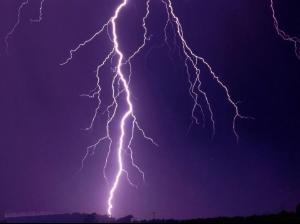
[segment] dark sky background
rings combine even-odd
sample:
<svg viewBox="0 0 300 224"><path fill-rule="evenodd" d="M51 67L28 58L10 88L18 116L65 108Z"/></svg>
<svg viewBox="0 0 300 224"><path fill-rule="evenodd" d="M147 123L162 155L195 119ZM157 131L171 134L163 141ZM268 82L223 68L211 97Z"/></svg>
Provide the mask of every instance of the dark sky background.
<svg viewBox="0 0 300 224"><path fill-rule="evenodd" d="M299 114L300 62L295 56L293 46L279 38L274 29L268 0L174 0L175 11L181 20L187 41L196 53L206 58L230 89L233 98L238 101L242 114L253 116L256 120L239 120L236 125L241 138L237 145L231 127L232 109L225 101L224 94L210 78L206 70L202 70L203 86L209 94L216 119L216 135L214 139L210 139L211 129L208 122L205 127L194 125L188 133L192 101L188 94L188 85L182 59L176 52L170 61L167 47L157 47L162 44L166 15L160 1L153 0L148 26L152 38L143 52L133 63L132 89L136 113L142 126L161 145L158 149L145 141L138 134L134 143L136 160L145 171L146 179L145 185L136 171L132 170L132 177L139 186L137 190L122 180L114 201L115 207L113 211L115 216L132 214L139 218L151 218L154 210L160 218L181 218L227 216L274 213L284 209L292 211L300 200L300 162L299 135L300 123ZM0 193L0 208L8 212L46 211L53 212L92 212L105 213L108 188L102 175L102 170L107 144L101 144L93 157L89 157L82 172L77 173L87 146L94 143L104 130L103 116L98 118L96 128L89 132L81 131L89 124L96 102L79 96L95 87L95 68L109 50L107 37L103 35L76 54L73 61L64 67L58 65L67 58L69 50L92 35L111 15L118 1L104 0L74 1L46 0L42 23L31 23L29 18L38 17L39 1L32 0L22 13L22 22L9 41L9 51L7 56L3 40L0 45ZM142 42L141 20L145 12L145 1L130 0L118 23L121 47L127 56ZM288 33L300 36L299 0L275 1L275 6L280 24ZM0 0L0 38L4 38L15 22L17 8L21 1L15 0ZM108 66L104 71L103 77L111 75ZM109 91L104 96L104 101L109 100ZM109 87L107 81L104 86Z"/></svg>

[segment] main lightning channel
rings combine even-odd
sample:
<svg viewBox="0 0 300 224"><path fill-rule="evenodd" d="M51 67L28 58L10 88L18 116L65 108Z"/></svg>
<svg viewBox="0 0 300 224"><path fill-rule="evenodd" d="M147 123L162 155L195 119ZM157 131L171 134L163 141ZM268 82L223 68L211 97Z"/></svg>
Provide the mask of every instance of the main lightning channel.
<svg viewBox="0 0 300 224"><path fill-rule="evenodd" d="M111 85L113 103L109 104L104 112L107 114L106 129L106 135L98 139L96 143L88 147L81 163L81 169L83 169L84 163L89 155L93 155L97 146L104 141L108 141L109 143L108 150L105 159L103 170L103 175L107 183L110 184L106 171L109 159L111 155L113 142L112 134L110 130L111 123L114 119L118 109L119 108L118 101L123 93L125 94L127 109L122 114L121 120L119 124L119 137L117 143L117 172L113 179L113 182L110 189L107 202L107 213L110 217L112 213L114 196L119 184L122 174L124 174L129 184L134 187L138 187L130 180L129 172L125 169L123 154L128 150L129 159L132 167L136 169L141 175L145 182L145 173L137 164L134 159L132 144L134 136L134 132L137 131L141 133L143 138L158 147L158 144L150 137L146 133L139 123L133 111L133 104L131 100L131 94L129 85L132 73L131 69L132 65L132 61L140 52L145 46L149 39L146 25L146 21L149 15L150 0L146 0L146 12L142 22L144 33L142 42L134 52L126 59L120 49L117 31L117 22L120 12L127 4L127 0L123 0L115 10L114 15L108 19L100 29L88 39L79 44L78 46L70 50L68 58L59 65L65 65L72 61L74 54L92 41L106 30L107 35L112 44L111 50L110 51L102 62L97 66L96 75L97 82L95 88L87 94L82 94L81 96L97 99L97 104L90 125L84 130L91 130L100 111L101 107L101 87L100 76L101 70L110 60L112 64L114 56L118 58L117 62L113 67L113 72L114 74ZM127 145L124 140L127 130L125 128L130 119L131 130L128 130L129 141ZM124 66L129 66L128 80L126 80L125 75L121 68Z"/></svg>
<svg viewBox="0 0 300 224"><path fill-rule="evenodd" d="M113 202L123 173L128 182L131 186L136 187L136 185L130 180L129 173L124 166L124 156L126 148L129 153L129 157L132 167L136 169L142 176L145 181L145 173L137 164L134 159L132 145L131 147L135 130L139 131L144 138L156 146L159 145L150 137L148 137L138 122L133 110L133 103L131 99L130 83L132 72L132 61L144 48L146 44L150 39L147 28L146 21L150 13L150 0L146 0L146 12L142 20L142 26L144 30L143 38L142 42L132 54L126 60L123 53L120 49L120 45L117 30L117 22L120 13L128 3L128 0L122 0L115 10L113 16L109 18L100 29L88 39L79 44L78 46L70 50L69 57L60 65L65 65L72 61L74 54L92 41L105 30L112 45L110 51L102 62L97 66L96 77L97 81L96 86L90 93L81 95L91 98L96 98L98 102L93 115L90 125L84 130L89 130L93 127L98 114L101 108L101 98L100 71L110 60L112 64L114 57L117 57L117 62L113 66L113 71L114 75L111 83L112 97L112 102L103 113L107 113L106 130L106 135L98 139L96 143L88 147L85 155L82 160L82 168L87 157L95 152L96 147L105 140L109 142L108 150L105 159L103 170L103 175L107 183L112 186L110 187L107 203L107 214L112 217ZM233 130L238 140L238 136L235 125L237 118L246 118L239 113L238 106L234 102L227 88L213 71L212 68L203 58L196 55L188 45L184 37L182 26L174 11L171 0L161 0L165 7L168 18L164 29L165 35L165 43L168 47L167 29L168 25L172 25L173 35L173 43L183 52L185 65L190 85L189 91L194 103L192 111L192 119L198 124L198 119L195 113L196 109L200 108L204 121L204 112L199 101L200 95L204 98L210 114L210 120L212 124L213 136L215 133L215 121L211 105L206 92L202 90L201 86L199 62L202 62L208 69L210 73L217 82L225 91L228 101L235 108L235 113L233 123ZM125 94L126 108L122 115L118 128L119 130L117 144L117 170L112 183L108 179L106 171L112 151L113 140L110 128L112 122L115 118L117 112L120 108L118 102L122 94ZM127 80L122 69L125 66L129 66L129 72ZM192 79L192 73L196 75L196 78ZM125 142L126 135L129 140ZM126 130L127 126L132 129Z"/></svg>
<svg viewBox="0 0 300 224"><path fill-rule="evenodd" d="M113 185L109 193L107 214L110 216L112 215L112 210L113 206L112 201L114 197L115 192L119 183L120 179L121 176L124 171L123 166L123 159L122 154L124 146L125 126L128 119L132 114L133 110L133 106L131 100L131 94L126 80L122 71L122 64L124 56L120 49L119 50L119 45L117 33L116 28L116 21L122 8L127 4L127 0L123 0L123 1L117 8L114 15L111 20L112 26L113 39L114 47L115 51L119 58L118 57L117 69L117 73L123 85L126 95L126 100L128 108L126 112L124 114L121 120L120 127L119 127L121 134L120 134L117 152L118 152L118 170L117 174L113 183Z"/></svg>
<svg viewBox="0 0 300 224"><path fill-rule="evenodd" d="M142 176L145 181L145 173L135 162L133 154L132 143L135 131L139 131L144 138L156 146L159 146L152 138L147 135L138 122L133 109L132 94L130 90L130 83L132 72L132 60L138 56L150 39L147 28L146 21L150 13L150 0L146 0L146 12L141 23L144 30L143 41L135 51L126 59L121 50L117 30L117 22L120 13L128 3L128 0L120 0L121 2L115 10L113 16L108 19L99 30L88 39L81 43L76 48L69 50L69 57L59 65L66 65L72 60L75 53L88 44L105 31L107 34L112 46L109 52L101 63L97 66L96 75L97 82L95 88L87 94L80 95L90 98L97 98L97 104L90 125L84 130L91 130L94 124L101 107L101 87L100 76L101 70L110 60L113 65L114 57L117 57L117 62L113 66L113 76L111 84L112 98L112 103L106 107L104 114L107 114L106 127L106 135L99 138L95 144L89 146L82 160L82 169L85 161L89 155L93 154L97 146L104 141L108 141L109 144L103 169L103 175L107 183L111 185L107 201L107 215L112 216L113 203L122 175L124 175L130 185L136 187L136 186L130 179L130 175L124 166L124 154L127 152L132 165ZM164 40L170 52L170 45L167 30L169 25L171 25L173 37L173 45L182 52L189 84L189 93L194 103L191 116L193 122L200 124L199 120L196 114L196 110L200 109L204 124L205 116L204 109L200 102L201 96L204 100L209 114L213 137L215 134L215 120L214 115L208 94L203 90L200 69L200 63L205 66L212 78L224 91L227 100L234 110L232 125L233 132L238 141L239 136L235 126L238 118L244 119L251 118L242 115L237 104L233 99L227 86L221 80L213 70L212 66L202 57L197 55L194 51L188 44L185 38L182 25L174 10L171 0L161 0L165 8L167 15L167 19L164 29ZM123 94L125 95L126 110L122 113L120 122L118 125L117 155L117 171L111 184L107 178L106 170L112 150L113 140L110 126L116 117L117 110L120 109L118 102ZM279 23L274 8L274 0L270 0L270 6L272 13L273 24L279 37L293 44L296 57L300 60L300 41L299 37L290 35L279 27ZM8 51L9 40L20 24L22 11L30 2L30 0L22 0L18 8L17 18L15 23L6 35L4 39L6 47L6 51ZM37 19L30 19L31 22L41 22L43 18L43 8L46 0L40 0L39 15ZM129 65L128 79L127 79L122 68ZM128 140L124 141L128 135ZM130 129L126 130L127 125Z"/></svg>

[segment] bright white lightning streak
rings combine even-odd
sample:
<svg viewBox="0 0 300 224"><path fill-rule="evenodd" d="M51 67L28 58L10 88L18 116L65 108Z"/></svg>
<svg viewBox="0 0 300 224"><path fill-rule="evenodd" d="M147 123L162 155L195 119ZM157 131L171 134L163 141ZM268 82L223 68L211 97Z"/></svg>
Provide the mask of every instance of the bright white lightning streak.
<svg viewBox="0 0 300 224"><path fill-rule="evenodd" d="M20 5L18 9L17 20L13 27L12 28L7 34L4 39L6 47L6 51L8 52L8 50L9 42L8 44L9 39L14 33L16 29L19 25L21 21L21 13L23 8L28 4L29 4L29 0L24 0L26 1L23 1Z"/></svg>
<svg viewBox="0 0 300 224"><path fill-rule="evenodd" d="M126 6L128 0L122 0L122 2L116 9L113 16L91 37L80 44L69 52L69 57L60 65L66 65L72 60L75 53L92 41L106 29L108 37L112 43L113 47L102 62L97 66L96 75L97 82L96 87L88 94L81 95L91 98L97 98L98 102L90 124L86 130L90 130L93 126L101 106L101 98L100 71L107 63L110 59L113 62L114 55L118 57L117 63L114 67L114 76L111 84L113 101L106 109L107 116L106 131L106 135L98 140L95 144L89 146L82 160L82 168L88 155L93 154L97 146L103 141L108 140L109 144L108 151L105 160L105 164L103 170L103 174L108 184L106 169L111 152L112 140L110 129L110 125L115 117L118 107L118 98L125 92L127 108L122 117L119 125L120 135L118 141L117 153L118 169L111 188L107 202L107 212L111 217L113 206L112 202L122 174L125 174L130 185L137 187L130 179L128 171L124 169L123 158L124 148L128 149L132 167L136 168L145 180L145 175L141 168L135 162L131 145L133 140L134 133L136 129L141 132L144 138L157 146L153 139L147 136L139 124L136 117L133 112L133 107L129 85L132 71L131 61L138 55L145 46L147 41L149 40L146 22L150 12L149 8L150 0L146 0L146 12L142 24L144 31L142 44L125 60L122 52L119 47L116 22L122 9ZM189 92L194 102L192 113L192 119L199 125L199 121L195 114L196 108L200 109L204 121L204 113L201 104L198 102L200 95L204 98L209 112L213 130L213 136L215 133L215 121L211 105L206 92L202 90L201 86L199 62L202 62L208 69L211 75L224 90L228 100L235 110L232 127L237 140L238 138L235 122L237 118L248 118L240 114L237 104L232 99L227 87L213 71L211 66L207 63L205 59L194 53L185 40L182 26L174 11L171 0L161 0L165 6L167 14L167 21L164 28L165 42L168 47L170 52L170 47L168 42L167 29L170 23L171 24L174 37L173 40L175 46L179 49L178 38L181 44L181 49L185 57L185 65L189 83L190 85ZM18 10L18 20L10 32L6 36L5 41L8 47L8 39L14 32L20 21L20 15L23 7L29 3L29 0L22 2ZM273 3L271 0L271 5L273 12L274 23L280 35L291 41L296 41L286 35L283 31L279 30L277 21L274 14ZM131 134L127 145L125 145L124 139L126 134L125 127L131 117ZM39 19L31 19L32 22L41 22L43 14L43 5L46 0L40 0ZM129 65L129 72L127 81L121 67L126 65ZM193 68L196 78L192 77L190 66ZM111 25L112 33L108 32ZM296 48L298 42L294 44Z"/></svg>
<svg viewBox="0 0 300 224"><path fill-rule="evenodd" d="M122 8L126 6L128 0L123 0L121 4L116 9L114 14L101 28L101 29L88 39L81 43L75 48L71 50L68 58L62 63L59 65L66 65L72 60L75 53L92 41L106 29L108 37L113 44L113 48L103 61L97 66L96 75L97 83L95 88L87 94L83 94L80 96L85 96L91 98L97 98L98 102L90 124L85 130L89 130L93 127L96 118L101 108L101 98L100 71L103 66L106 65L109 60L113 61L114 56L118 56L117 64L113 70L114 75L111 86L113 102L106 108L107 117L106 126L106 136L102 137L94 144L88 147L86 153L83 158L81 170L88 155L93 154L97 146L103 141L108 140L109 142L108 150L106 156L103 171L103 175L107 183L109 183L106 173L106 169L111 152L111 147L113 142L110 131L110 125L114 118L118 108L118 99L122 93L126 93L126 101L128 109L124 113L121 119L119 127L120 133L117 150L118 158L118 169L109 193L107 204L107 214L111 216L111 213L113 206L112 202L121 177L123 173L126 174L127 182L134 187L138 187L130 180L128 171L124 168L123 161L123 154L125 148L129 150L129 153L131 164L142 176L145 181L145 175L141 168L136 163L134 160L133 151L131 146L133 139L135 130L138 130L146 140L150 141L153 145L158 146L158 144L151 138L146 135L145 131L141 128L133 111L133 105L131 101L131 94L129 86L131 75L131 62L134 58L144 47L149 39L147 36L146 20L149 14L149 8L150 0L146 0L146 13L143 19L142 25L144 30L144 37L141 45L129 56L127 60L124 60L124 56L119 47L116 24L116 21ZM131 124L131 131L130 138L126 146L124 142L125 134L125 126L130 118L132 119ZM129 65L129 70L128 81L127 81L121 67L126 65ZM112 34L110 34L109 29L110 25L112 28Z"/></svg>
<svg viewBox="0 0 300 224"><path fill-rule="evenodd" d="M100 71L107 63L110 59L113 62L114 55L118 57L117 64L114 68L114 76L111 84L113 101L106 109L107 116L106 131L106 135L98 140L95 144L89 146L82 160L82 167L88 155L93 154L97 146L102 142L108 140L109 144L108 151L105 160L105 164L103 170L103 174L108 184L108 179L105 172L111 152L112 140L110 129L110 125L115 117L118 107L118 100L121 94L125 93L127 108L122 117L119 126L120 133L117 150L118 169L111 188L107 202L107 212L111 217L113 206L112 202L122 174L125 174L130 185L137 187L130 179L128 171L124 169L123 160L124 149L128 149L132 167L136 168L145 180L145 175L141 168L134 161L133 151L131 146L135 130L140 131L145 139L157 146L153 139L147 136L139 124L136 117L133 112L133 107L129 85L132 71L131 61L138 55L145 46L149 38L146 22L150 12L149 8L150 0L146 0L146 12L142 24L144 31L142 44L125 61L124 56L119 47L116 23L120 12L127 5L127 0L122 0L122 2L116 9L113 16L103 25L99 31L70 51L70 56L60 65L66 65L72 60L75 53L92 41L106 29L108 37L112 43L113 47L102 62L97 66L96 75L97 82L96 87L88 94L81 95L91 98L97 98L98 102L93 115L90 125L85 130L90 130L93 126L101 106L101 98ZM171 24L174 37L173 41L175 46L181 49L185 58L184 61L189 83L189 93L194 103L192 111L192 120L199 124L198 118L195 113L198 107L201 111L204 124L205 114L198 98L203 97L209 112L214 136L215 132L215 124L214 115L206 92L202 90L202 83L200 77L200 67L199 63L202 63L208 70L213 79L217 82L224 91L228 101L232 105L234 112L232 127L237 140L239 137L236 128L236 120L239 118L252 118L241 115L237 103L233 101L227 86L223 83L213 70L210 64L204 58L197 55L188 44L184 36L183 29L178 17L175 14L171 0L160 0L165 6L167 16L167 20L164 29L164 40L170 51L169 40L167 34L167 27ZM270 0L270 7L272 11L272 17L277 34L284 40L290 42L294 45L294 50L298 59L300 59L300 38L291 36L281 29L275 14L273 0ZM30 0L23 0L19 7L18 12L17 21L5 37L6 50L8 50L8 43L10 38L14 33L21 21L22 9L28 4ZM29 20L32 22L41 22L43 17L43 7L46 0L41 0L40 5L38 18ZM126 134L124 129L131 117L131 131L128 143L125 145L124 139ZM129 65L129 72L127 81L121 67ZM109 30L110 25L112 26L112 34ZM180 46L177 41L179 38Z"/></svg>
<svg viewBox="0 0 300 224"><path fill-rule="evenodd" d="M112 203L114 196L116 190L121 176L124 171L123 164L123 160L122 153L124 146L125 128L126 122L130 116L133 118L132 125L133 130L135 124L147 139L150 139L145 136L144 131L139 127L137 121L136 123L136 118L133 113L133 106L131 100L131 93L127 82L121 69L124 56L123 55L119 48L118 38L116 28L116 20L118 17L119 13L123 7L127 4L127 0L123 0L123 1L118 7L115 12L115 14L112 18L112 25L113 41L115 50L119 57L117 68L117 73L123 85L126 95L126 100L128 109L122 117L120 125L120 129L121 133L119 139L119 144L117 152L118 152L118 171L109 194L108 203L108 207L107 212L109 216L111 216L113 207ZM132 135L128 147L131 153L132 165L136 168L142 173L144 178L144 174L134 162L133 160L131 147L130 146L132 139ZM149 11L149 1L147 1L147 10L146 15L143 20L143 24L145 31L144 38L146 38L146 34L145 19L148 15ZM142 49L145 44L145 39L144 40L143 44L136 52ZM124 172L128 174L127 170ZM131 59L129 58L129 64ZM134 57L134 53L132 57ZM151 138L150 140L153 142Z"/></svg>
<svg viewBox="0 0 300 224"><path fill-rule="evenodd" d="M117 159L118 165L117 172L114 178L107 202L107 213L110 217L112 214L114 196L120 181L122 174L125 174L129 184L136 187L130 179L128 171L124 168L123 157L124 149L128 149L130 158L131 164L142 176L145 180L145 175L142 169L134 161L133 151L131 146L135 130L140 131L145 139L157 146L153 139L147 136L139 124L136 117L133 112L133 105L131 99L132 95L129 87L132 70L131 62L141 51L149 40L146 22L150 12L149 8L150 0L146 0L146 13L143 19L142 25L144 30L143 40L140 46L126 60L119 46L116 24L120 12L127 5L127 0L122 0L122 2L116 9L113 16L103 25L99 31L70 51L70 56L60 65L66 65L72 60L75 53L92 41L106 29L108 37L112 43L112 48L103 61L97 66L96 77L97 81L96 88L92 90L89 94L82 94L82 96L86 96L90 98L97 98L98 102L90 124L86 130L90 130L93 126L96 118L101 106L101 99L100 70L110 59L112 64L114 56L118 57L117 63L113 70L114 75L111 85L113 102L106 108L107 117L106 128L106 135L98 140L96 143L88 147L85 155L82 161L82 168L86 158L89 154L93 154L97 146L103 141L108 140L109 145L104 164L103 173L106 182L109 183L106 173L106 169L110 155L113 141L110 131L110 127L111 123L115 117L118 107L118 100L121 94L125 93L126 99L127 109L123 114L119 126L120 133L117 143ZM238 141L238 135L236 129L236 118L248 118L240 114L237 104L232 99L227 87L213 71L211 66L207 63L205 59L195 54L188 45L184 37L182 26L174 11L171 0L161 0L165 6L168 18L164 28L165 38L165 42L170 50L168 43L167 32L168 25L171 24L174 37L174 45L180 49L176 39L178 37L181 44L181 49L185 57L185 65L189 83L190 85L189 92L194 102L192 113L193 120L198 124L199 122L195 114L196 109L200 108L204 121L204 113L202 107L199 102L200 95L204 98L209 112L213 130L213 136L215 133L215 122L213 112L206 92L202 90L201 86L199 62L202 62L208 69L213 78L224 90L228 100L235 110L232 127L235 135ZM131 119L131 131L129 140L126 146L124 140L126 134L125 125L126 127L129 119ZM121 67L129 65L129 72L127 81ZM196 77L193 79L190 67L191 66ZM111 25L112 33L108 32Z"/></svg>
<svg viewBox="0 0 300 224"><path fill-rule="evenodd" d="M292 36L291 36L281 29L279 28L279 24L276 16L275 13L274 7L273 0L270 0L270 6L272 13L272 15L274 26L278 35L284 40L289 42L293 43L294 47L295 54L300 61L300 39L298 37Z"/></svg>
<svg viewBox="0 0 300 224"><path fill-rule="evenodd" d="M121 176L124 171L123 164L123 159L122 154L124 146L125 128L126 123L129 117L134 115L133 114L133 106L131 100L131 94L129 89L128 84L121 69L123 60L124 57L122 52L120 51L119 46L118 38L116 28L116 20L122 8L127 4L127 0L123 0L123 1L117 8L114 15L111 20L112 24L113 42L116 53L119 57L117 65L117 74L119 77L123 85L126 95L126 100L128 108L121 120L120 127L119 127L121 132L118 143L119 145L117 150L118 154L118 171L109 194L108 202L108 207L107 212L110 217L112 214L112 207L113 209L112 201L119 182Z"/></svg>

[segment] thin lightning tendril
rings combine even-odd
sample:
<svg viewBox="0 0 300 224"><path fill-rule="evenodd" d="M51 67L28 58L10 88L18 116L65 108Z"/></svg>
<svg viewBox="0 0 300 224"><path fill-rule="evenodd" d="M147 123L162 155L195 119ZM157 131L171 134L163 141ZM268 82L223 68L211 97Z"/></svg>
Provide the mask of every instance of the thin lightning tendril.
<svg viewBox="0 0 300 224"><path fill-rule="evenodd" d="M132 72L132 66L131 62L135 57L135 56L139 54L141 50L145 47L146 43L151 39L148 36L148 32L146 24L146 19L148 18L150 11L149 9L150 5L150 0L147 0L146 3L146 13L144 17L143 16L143 21L142 25L144 30L143 38L143 42L142 43L132 55L128 57L127 61L124 63L129 65L129 78L128 83L130 84Z"/></svg>
<svg viewBox="0 0 300 224"><path fill-rule="evenodd" d="M23 8L30 3L30 0L24 0L20 5L18 8L17 18L16 22L11 29L6 35L4 40L6 48L6 52L8 53L9 41L10 38L14 33L17 28L21 22L21 16ZM43 8L44 2L47 0L41 0L39 10L39 15L38 19L30 19L31 22L38 22L38 23L42 21L43 12Z"/></svg>
<svg viewBox="0 0 300 224"><path fill-rule="evenodd" d="M202 83L200 79L200 73L199 62L203 63L209 71L213 78L225 92L228 101L234 109L235 113L233 119L232 128L238 142L239 136L236 129L236 120L239 118L246 119L250 118L240 114L239 109L237 105L233 100L229 92L228 88L220 79L213 70L211 66L204 58L199 56L195 53L193 51L187 43L184 37L183 29L178 17L175 14L171 0L161 0L168 5L167 10L169 20L175 24L177 32L177 36L178 36L181 42L183 54L185 55L185 65L187 69L187 73L189 78L189 83L192 84L190 88L190 94L194 101L194 106L192 112L192 116L196 123L198 122L194 114L196 108L199 107L198 100L199 95L195 92L198 91L204 98L210 114L210 120L212 124L213 130L213 137L215 134L215 122L213 113L210 102L208 98L207 93L203 91L201 87ZM195 72L196 77L194 81L191 80L191 76L189 71L189 67L188 63L191 65Z"/></svg>
<svg viewBox="0 0 300 224"><path fill-rule="evenodd" d="M93 35L88 39L84 41L85 42L79 44L76 48L70 50L69 54L70 54L68 58L63 62L59 65L65 65L69 63L73 58L73 54L75 53L83 47L85 46L92 41L98 36L107 28L111 21L111 19L105 23L100 30Z"/></svg>
<svg viewBox="0 0 300 224"><path fill-rule="evenodd" d="M32 19L29 21L34 22L38 22L38 23L42 21L43 17L43 8L45 1L46 0L41 0L40 4L39 13L39 17L36 19Z"/></svg>
<svg viewBox="0 0 300 224"><path fill-rule="evenodd" d="M18 9L17 20L13 27L12 28L7 34L4 39L6 47L6 51L8 52L9 43L7 42L9 42L9 38L13 35L16 29L19 25L21 21L21 16L22 10L28 3L29 5L29 0L24 0L26 1L23 1L20 5Z"/></svg>
<svg viewBox="0 0 300 224"><path fill-rule="evenodd" d="M278 20L275 14L274 5L273 0L270 0L270 6L272 13L273 23L277 33L283 40L290 42L294 45L294 51L296 56L300 61L300 41L299 37L291 36L284 31L279 26Z"/></svg>

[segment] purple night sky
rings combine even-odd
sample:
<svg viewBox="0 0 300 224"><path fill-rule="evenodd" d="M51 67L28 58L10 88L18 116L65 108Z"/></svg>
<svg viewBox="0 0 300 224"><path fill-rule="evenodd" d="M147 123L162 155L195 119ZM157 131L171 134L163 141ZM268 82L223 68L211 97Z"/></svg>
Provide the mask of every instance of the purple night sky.
<svg viewBox="0 0 300 224"><path fill-rule="evenodd" d="M133 62L133 73L131 87L136 114L142 127L159 143L159 149L150 144L138 134L133 144L136 161L146 172L146 184L132 168L132 179L139 185L138 189L132 188L123 177L114 201L114 217L131 214L139 218L152 218L152 212L156 212L158 218L187 218L262 214L294 209L300 201L300 158L299 137L300 121L299 116L300 62L295 55L291 44L278 37L274 28L269 0L173 0L174 9L181 21L187 41L197 54L205 58L228 87L234 100L240 101L239 106L242 113L254 117L256 120L238 120L237 124L240 140L237 145L231 126L233 111L224 98L224 92L213 82L205 69L202 71L203 87L210 95L216 122L216 136L211 140L211 126L207 120L205 127L193 125L189 132L190 117L193 104L188 92L188 85L182 56L175 50L171 58L168 53L168 48L163 45L163 30L166 20L166 14L160 1L153 0L148 25L151 40L141 54ZM38 17L39 0L33 0L22 12L22 21L9 41L9 49L6 55L4 40L0 45L0 182L0 211L15 212L47 211L52 212L96 212L102 214L106 213L106 202L109 189L102 174L107 144L100 144L94 156L88 157L83 170L78 172L87 146L93 144L104 131L104 118L99 115L94 129L90 131L81 130L88 126L97 101L79 96L95 87L95 70L98 64L109 51L107 36L102 35L75 54L73 61L63 67L58 65L67 58L70 50L97 31L112 14L119 0L76 0L70 1L46 0L42 22L32 24L29 19ZM143 38L142 19L145 13L145 1L130 0L118 21L118 32L122 49L127 56L138 47ZM295 0L284 1L274 0L275 7L281 26L291 34L300 36L299 2ZM15 22L21 0L0 0L0 38L4 38ZM109 91L103 95L105 102L109 100ZM103 72L104 88L109 84Z"/></svg>

